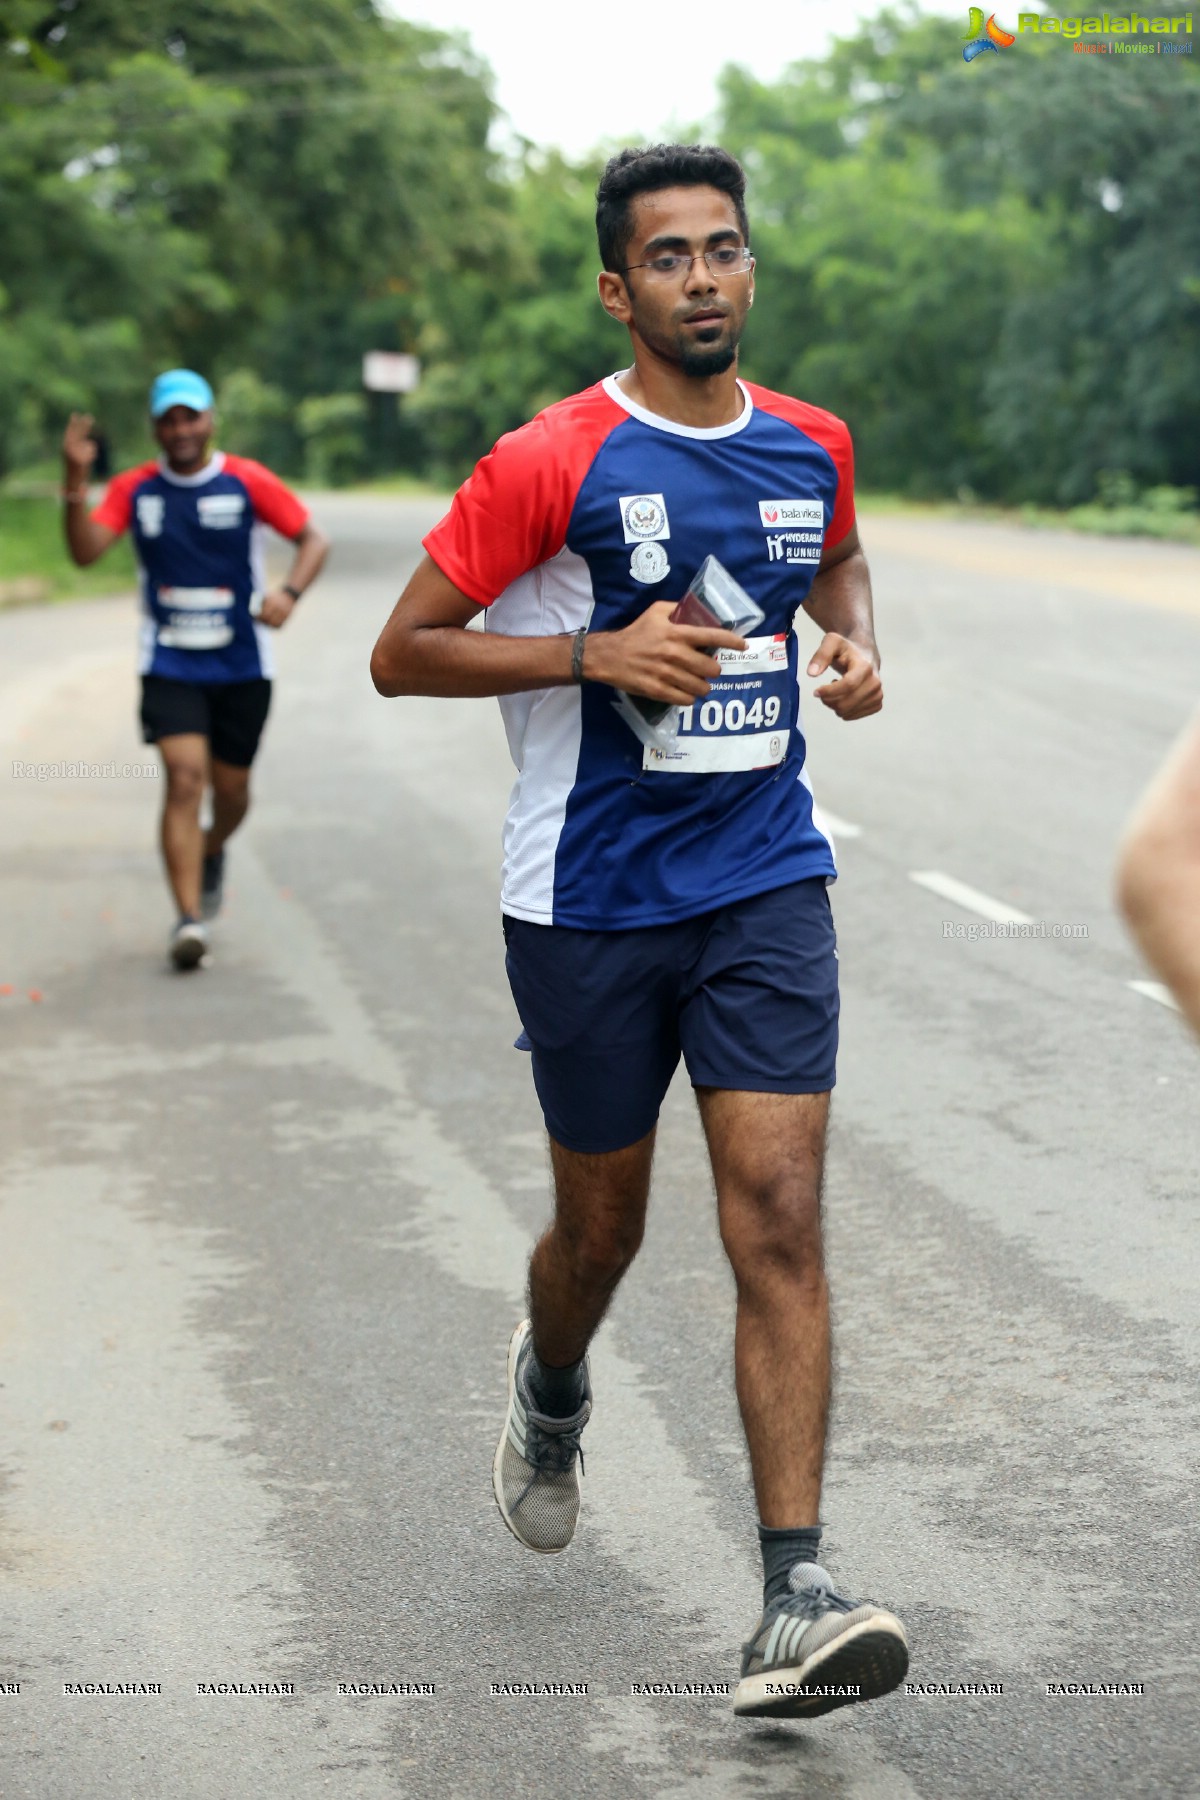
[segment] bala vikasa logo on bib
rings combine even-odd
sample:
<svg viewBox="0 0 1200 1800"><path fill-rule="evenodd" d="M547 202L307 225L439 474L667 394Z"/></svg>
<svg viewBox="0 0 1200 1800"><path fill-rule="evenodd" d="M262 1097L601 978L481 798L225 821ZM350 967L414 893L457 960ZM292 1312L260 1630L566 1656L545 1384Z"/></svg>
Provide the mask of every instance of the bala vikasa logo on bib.
<svg viewBox="0 0 1200 1800"><path fill-rule="evenodd" d="M620 497L620 503L625 543L640 543L669 538L670 532L664 496L660 493Z"/></svg>
<svg viewBox="0 0 1200 1800"><path fill-rule="evenodd" d="M760 500L758 504L761 522L764 527L795 526L821 530L824 526L824 508L821 500L804 498L774 500Z"/></svg>

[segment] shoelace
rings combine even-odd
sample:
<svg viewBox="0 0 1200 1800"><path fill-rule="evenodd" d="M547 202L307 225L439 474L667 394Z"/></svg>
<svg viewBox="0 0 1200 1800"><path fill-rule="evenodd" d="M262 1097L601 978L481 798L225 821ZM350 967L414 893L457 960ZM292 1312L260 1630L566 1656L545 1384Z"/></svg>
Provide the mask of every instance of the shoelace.
<svg viewBox="0 0 1200 1800"><path fill-rule="evenodd" d="M857 1604L831 1589L819 1588L806 1588L788 1597L771 1618L783 1612L817 1620L832 1612L847 1613L853 1610Z"/></svg>
<svg viewBox="0 0 1200 1800"><path fill-rule="evenodd" d="M747 1658L760 1653L759 1641L783 1613L809 1619L815 1622L833 1612L844 1614L854 1610L860 1602L855 1602L838 1593L829 1585L814 1583L786 1596L771 1612L750 1642L742 1646L743 1657Z"/></svg>
<svg viewBox="0 0 1200 1800"><path fill-rule="evenodd" d="M576 1428L552 1433L544 1432L527 1415L524 1460L533 1465L534 1473L513 1505L514 1512L539 1480L548 1480L567 1471L577 1455L582 1473L586 1472L581 1443L582 1424Z"/></svg>

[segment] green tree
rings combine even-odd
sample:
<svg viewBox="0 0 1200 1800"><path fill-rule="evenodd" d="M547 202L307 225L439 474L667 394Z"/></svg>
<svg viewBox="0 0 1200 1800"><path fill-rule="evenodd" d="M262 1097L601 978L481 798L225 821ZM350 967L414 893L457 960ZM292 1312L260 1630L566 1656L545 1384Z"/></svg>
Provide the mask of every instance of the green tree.
<svg viewBox="0 0 1200 1800"><path fill-rule="evenodd" d="M431 363L430 377L414 400L413 412L426 426L431 446L448 472L460 473L499 435L522 424L545 406L607 374L627 360L627 338L602 309L596 289L595 191L602 160L596 157L574 164L558 153L530 151L516 173L511 204L511 253L500 303L491 276L469 276L451 284L445 314L427 325L420 342Z"/></svg>
<svg viewBox="0 0 1200 1800"><path fill-rule="evenodd" d="M164 0L97 0L35 12L20 1L5 17L0 79L0 232L7 250L0 322L0 469L50 448L71 405L96 411L127 452L140 446L146 379L165 362L194 363L216 380L250 368L295 411L307 396L360 395L361 354L369 348L413 348L431 320L444 321L447 287L503 269L508 252L507 194L486 141L494 111L485 72L462 42L394 20L355 0L197 0L184 14ZM301 443L294 417L284 443Z"/></svg>
<svg viewBox="0 0 1200 1800"><path fill-rule="evenodd" d="M721 134L751 170L755 242L764 264L746 367L845 414L854 427L865 481L915 492L971 487L1001 497L1070 503L1090 496L1103 468L1125 468L1139 484L1194 482L1200 446L1200 219L1187 201L1200 175L1199 89L1190 57L1077 57L1058 42L1022 40L1014 52L965 66L949 23L923 17L913 5L886 9L816 64L800 64L767 86L727 71Z"/></svg>

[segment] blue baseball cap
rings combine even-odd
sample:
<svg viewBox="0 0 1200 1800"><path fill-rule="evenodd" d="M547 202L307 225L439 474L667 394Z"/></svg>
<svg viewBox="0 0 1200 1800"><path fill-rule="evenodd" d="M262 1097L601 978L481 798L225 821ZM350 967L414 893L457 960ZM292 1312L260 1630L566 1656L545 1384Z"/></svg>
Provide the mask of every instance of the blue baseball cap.
<svg viewBox="0 0 1200 1800"><path fill-rule="evenodd" d="M174 406L181 405L198 412L206 411L213 406L214 396L209 383L198 373L185 369L173 369L160 374L154 381L150 391L149 406L151 418L157 419Z"/></svg>

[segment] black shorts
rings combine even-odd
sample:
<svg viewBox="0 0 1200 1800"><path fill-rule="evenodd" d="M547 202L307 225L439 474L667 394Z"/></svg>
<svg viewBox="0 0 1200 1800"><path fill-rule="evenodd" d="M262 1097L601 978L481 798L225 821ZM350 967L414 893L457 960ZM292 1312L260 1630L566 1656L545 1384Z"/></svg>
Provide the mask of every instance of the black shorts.
<svg viewBox="0 0 1200 1800"><path fill-rule="evenodd" d="M144 742L153 743L173 735L193 733L207 737L213 759L241 768L251 767L269 711L272 684L266 678L230 683L199 684L153 675L142 676L141 722Z"/></svg>
<svg viewBox="0 0 1200 1800"><path fill-rule="evenodd" d="M531 1049L534 1081L549 1133L560 1144L579 1153L605 1153L638 1141L652 1129L682 1052L694 1086L781 1094L825 1093L835 1083L839 1004L836 938L826 883L823 875L737 901L708 914L667 925L606 932L545 925L504 917L508 977L525 1032L517 1045Z"/></svg>

